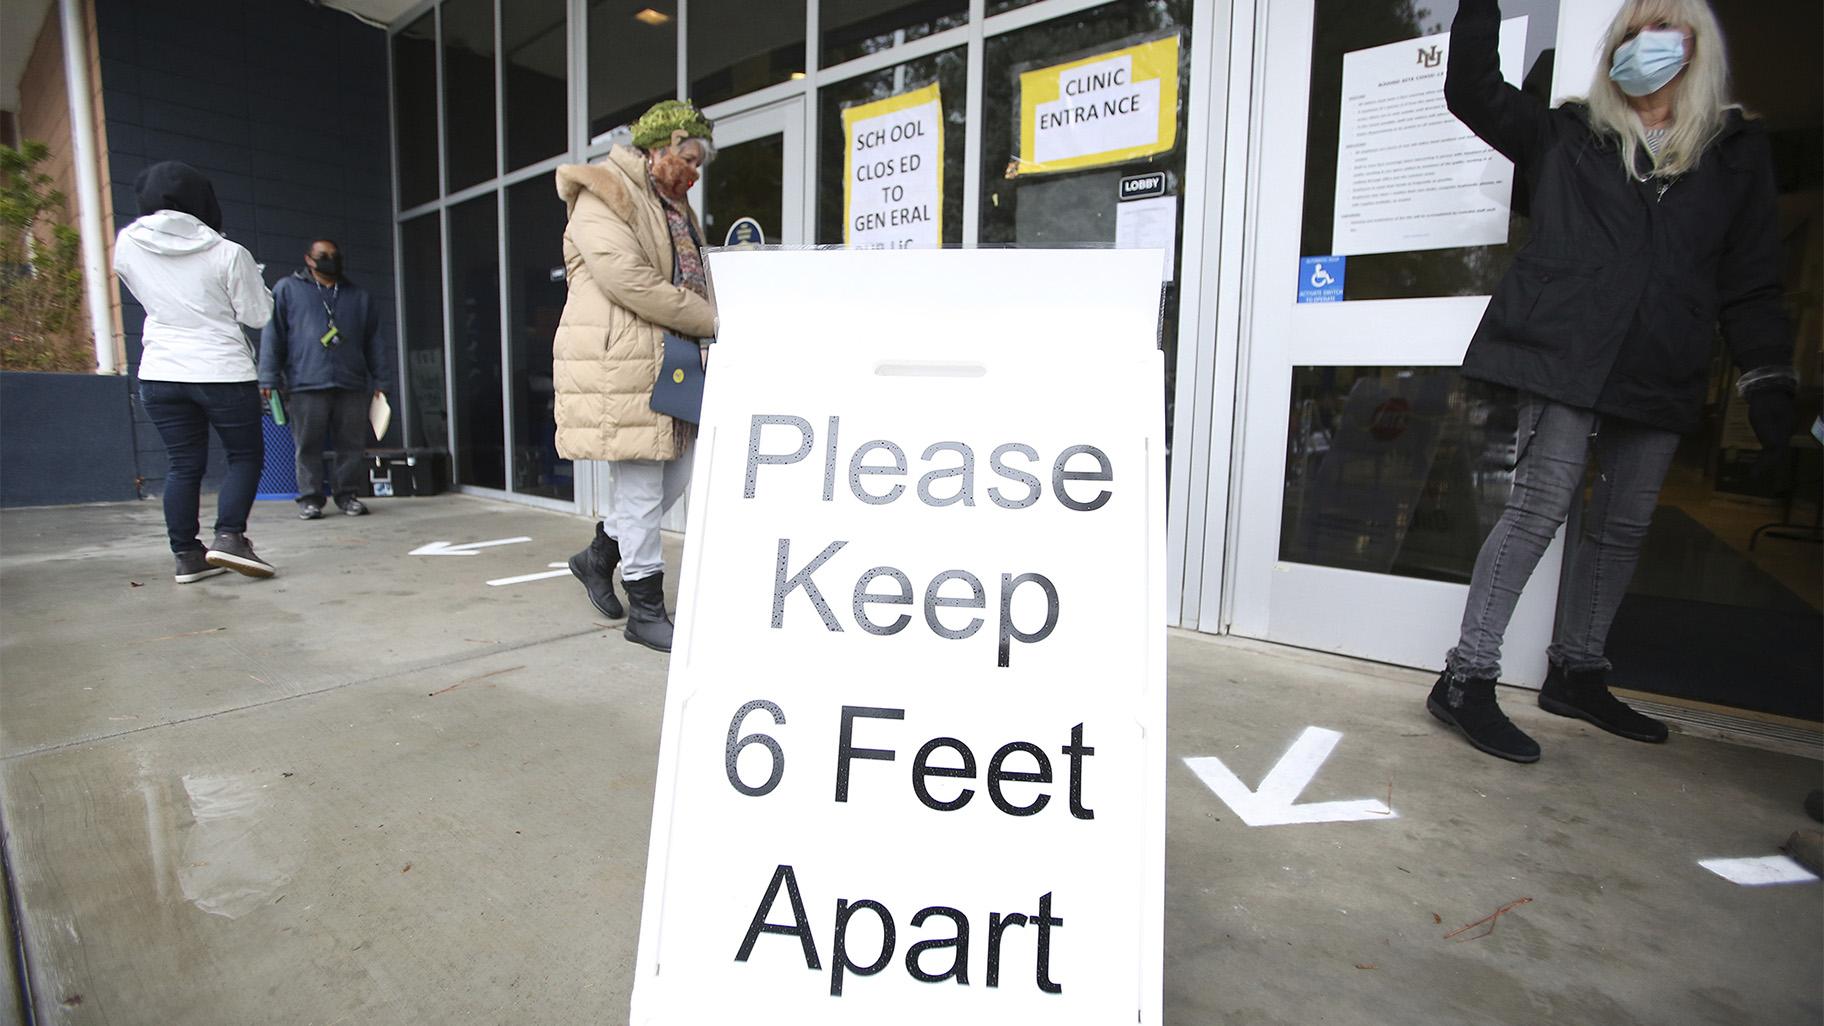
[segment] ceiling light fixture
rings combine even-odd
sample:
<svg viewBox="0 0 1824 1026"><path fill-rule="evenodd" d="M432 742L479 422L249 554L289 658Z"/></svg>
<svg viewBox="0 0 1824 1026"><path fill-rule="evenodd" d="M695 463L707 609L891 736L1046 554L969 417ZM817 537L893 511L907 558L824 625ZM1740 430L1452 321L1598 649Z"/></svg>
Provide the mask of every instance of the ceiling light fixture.
<svg viewBox="0 0 1824 1026"><path fill-rule="evenodd" d="M635 20L650 26L659 26L667 23L671 20L670 16L649 7L636 12L633 16Z"/></svg>

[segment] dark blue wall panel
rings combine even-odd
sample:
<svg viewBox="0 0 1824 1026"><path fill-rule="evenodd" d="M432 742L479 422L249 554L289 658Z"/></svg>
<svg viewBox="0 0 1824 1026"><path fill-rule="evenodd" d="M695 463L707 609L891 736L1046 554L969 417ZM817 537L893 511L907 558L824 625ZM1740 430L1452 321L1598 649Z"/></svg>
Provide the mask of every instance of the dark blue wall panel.
<svg viewBox="0 0 1824 1026"><path fill-rule="evenodd" d="M0 506L10 507L132 500L138 497L128 378L112 375L0 372Z"/></svg>

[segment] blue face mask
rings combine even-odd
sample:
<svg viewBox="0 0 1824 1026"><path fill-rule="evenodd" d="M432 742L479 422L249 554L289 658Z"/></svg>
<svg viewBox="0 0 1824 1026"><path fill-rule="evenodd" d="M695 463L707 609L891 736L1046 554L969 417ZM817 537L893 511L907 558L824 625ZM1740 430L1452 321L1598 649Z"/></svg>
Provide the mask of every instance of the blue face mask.
<svg viewBox="0 0 1824 1026"><path fill-rule="evenodd" d="M1687 62L1683 32L1676 30L1643 30L1616 50L1609 73L1610 77L1623 92L1634 97L1646 96L1664 87L1680 72Z"/></svg>

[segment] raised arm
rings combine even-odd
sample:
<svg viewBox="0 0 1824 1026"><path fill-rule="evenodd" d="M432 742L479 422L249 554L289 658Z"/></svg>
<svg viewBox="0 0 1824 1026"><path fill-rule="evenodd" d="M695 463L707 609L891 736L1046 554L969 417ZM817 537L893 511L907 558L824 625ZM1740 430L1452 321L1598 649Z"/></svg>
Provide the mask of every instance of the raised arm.
<svg viewBox="0 0 1824 1026"><path fill-rule="evenodd" d="M1498 0L1462 0L1452 24L1444 94L1449 111L1484 141L1524 169L1546 147L1552 115L1544 102L1507 82L1501 74L1498 48L1502 20Z"/></svg>

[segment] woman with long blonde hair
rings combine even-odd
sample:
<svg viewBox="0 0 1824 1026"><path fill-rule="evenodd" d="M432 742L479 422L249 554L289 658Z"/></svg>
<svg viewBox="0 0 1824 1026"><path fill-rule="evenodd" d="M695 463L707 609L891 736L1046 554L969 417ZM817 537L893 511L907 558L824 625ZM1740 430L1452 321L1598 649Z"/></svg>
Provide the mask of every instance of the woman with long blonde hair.
<svg viewBox="0 0 1824 1026"><path fill-rule="evenodd" d="M1626 0L1604 37L1601 62L1586 99L1551 107L1503 81L1496 52L1501 18L1498 0L1462 0L1453 24L1445 96L1453 115L1515 164L1530 190L1530 239L1496 289L1465 355L1463 375L1516 389L1520 411L1512 495L1476 560L1458 642L1427 701L1428 710L1486 753L1524 763L1538 760L1540 747L1502 713L1495 701L1501 643L1520 592L1581 490L1591 455L1600 470L1569 563L1540 707L1642 742L1665 741L1667 728L1616 700L1606 685L1605 638L1628 584L1680 434L1697 427L1707 388L1713 340L1718 325L1741 374L1736 386L1767 454L1783 458L1793 423L1792 337L1781 302L1775 179L1766 133L1730 99L1726 44L1705 0Z"/></svg>

